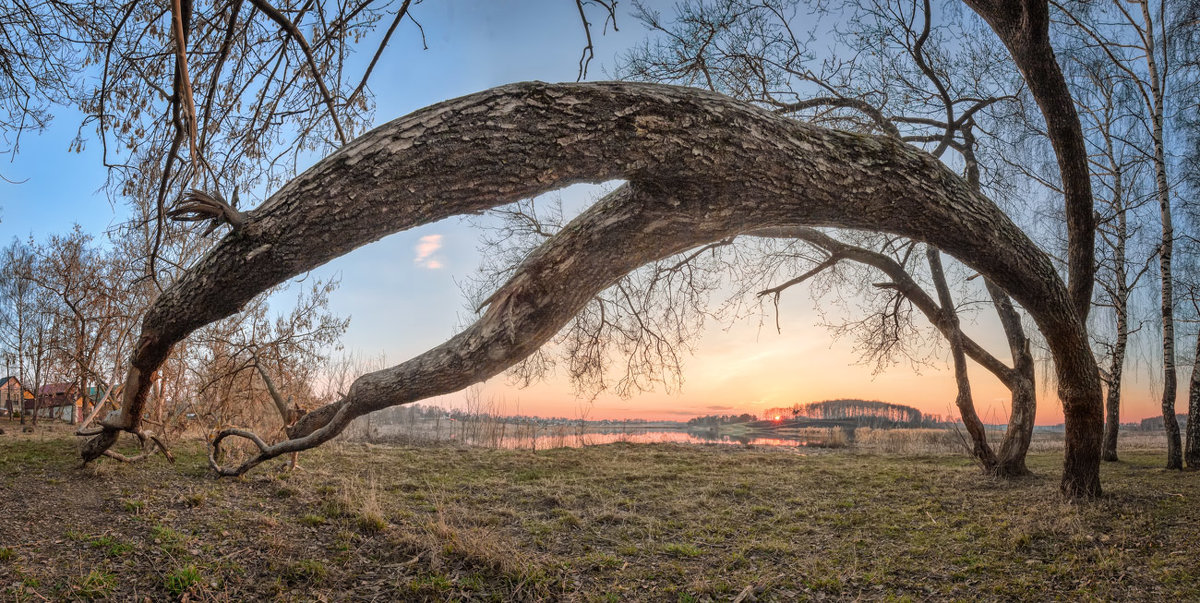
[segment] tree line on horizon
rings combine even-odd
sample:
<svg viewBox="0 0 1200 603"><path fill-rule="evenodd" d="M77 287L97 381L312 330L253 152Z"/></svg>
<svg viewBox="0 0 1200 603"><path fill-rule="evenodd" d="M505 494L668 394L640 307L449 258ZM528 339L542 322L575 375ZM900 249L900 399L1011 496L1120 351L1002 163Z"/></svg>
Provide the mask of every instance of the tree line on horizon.
<svg viewBox="0 0 1200 603"><path fill-rule="evenodd" d="M863 426L878 427L931 427L944 425L946 421L939 415L929 415L911 406L887 402L856 399L834 399L807 403L797 403L789 407L766 408L762 416L763 420L790 419L851 420Z"/></svg>

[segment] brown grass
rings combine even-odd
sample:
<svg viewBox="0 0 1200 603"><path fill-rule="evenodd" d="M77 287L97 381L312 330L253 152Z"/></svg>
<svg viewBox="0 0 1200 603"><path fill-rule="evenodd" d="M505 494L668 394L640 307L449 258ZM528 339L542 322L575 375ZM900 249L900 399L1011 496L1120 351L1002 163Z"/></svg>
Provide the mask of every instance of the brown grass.
<svg viewBox="0 0 1200 603"><path fill-rule="evenodd" d="M961 455L787 449L629 444L547 451L396 447L342 444L304 454L298 473L266 467L242 479L216 481L207 474L199 444L177 444L178 466L157 458L137 467L104 461L86 470L76 470L75 442L66 436L0 436L0 517L30 519L0 522L0 600L174 600L184 593L192 600L409 600L727 601L748 590L762 600L1192 600L1200 598L1200 577L1193 554L1200 540L1200 486L1196 474L1163 471L1161 451L1122 450L1123 462L1103 466L1104 499L1076 505L1058 497L1059 453L1036 453L1029 458L1035 477L1009 482L984 477ZM871 434L884 447L931 437L915 433L900 438Z"/></svg>

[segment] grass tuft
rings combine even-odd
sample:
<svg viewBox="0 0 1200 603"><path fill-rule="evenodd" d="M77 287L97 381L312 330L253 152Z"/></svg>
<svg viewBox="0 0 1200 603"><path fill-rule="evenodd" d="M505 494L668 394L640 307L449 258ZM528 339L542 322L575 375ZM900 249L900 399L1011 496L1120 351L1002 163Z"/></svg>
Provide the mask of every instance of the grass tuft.
<svg viewBox="0 0 1200 603"><path fill-rule="evenodd" d="M110 596L117 582L116 576L110 573L97 570L92 570L86 575L75 581L73 590L78 597L85 599L99 599L106 598Z"/></svg>
<svg viewBox="0 0 1200 603"><path fill-rule="evenodd" d="M305 559L288 565L283 572L281 577L290 585L316 585L321 583L328 575L328 571L325 566L321 561L310 559Z"/></svg>
<svg viewBox="0 0 1200 603"><path fill-rule="evenodd" d="M166 576L164 580L164 588L175 597L180 598L184 595L190 593L201 583L202 577L201 572L193 565L188 564L178 568Z"/></svg>

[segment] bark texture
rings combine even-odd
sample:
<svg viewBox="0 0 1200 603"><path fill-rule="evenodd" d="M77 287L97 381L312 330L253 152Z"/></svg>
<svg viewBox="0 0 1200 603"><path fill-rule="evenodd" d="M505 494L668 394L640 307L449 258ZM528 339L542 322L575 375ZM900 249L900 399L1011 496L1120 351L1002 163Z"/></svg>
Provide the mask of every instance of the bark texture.
<svg viewBox="0 0 1200 603"><path fill-rule="evenodd" d="M1063 187L1068 237L1068 264L1070 293L1081 320L1086 322L1091 307L1095 273L1095 226L1089 164L1080 122L1073 99L1049 39L1050 12L1047 0L964 0L975 12L985 19L1010 52L1046 122L1046 133L1055 151Z"/></svg>
<svg viewBox="0 0 1200 603"><path fill-rule="evenodd" d="M1183 469L1180 430L1175 410L1178 386L1175 335L1173 277L1172 268L1174 244L1174 232L1165 154L1163 80L1160 76L1154 36L1155 30L1148 2L1141 2L1141 10L1146 27L1143 31L1144 48L1151 93L1151 133L1153 138L1156 195L1160 208L1162 234L1159 252L1161 285L1161 305L1163 362L1164 378L1161 404L1167 441L1167 469Z"/></svg>
<svg viewBox="0 0 1200 603"><path fill-rule="evenodd" d="M1193 470L1200 469L1200 420L1196 419L1200 416L1200 334L1197 335L1196 349L1189 386L1189 418L1186 428L1186 444L1184 454L1184 459L1188 468Z"/></svg>
<svg viewBox="0 0 1200 603"><path fill-rule="evenodd" d="M1036 415L1036 398L1035 365L1030 342L1024 331L1020 316L1006 293L989 280L985 280L985 285L991 297L1006 336L1013 362L1013 367L1005 384L1009 388L1011 401L1010 415L1004 438L1001 443L992 473L1002 477L1016 477L1029 474L1025 459L1031 441Z"/></svg>
<svg viewBox="0 0 1200 603"><path fill-rule="evenodd" d="M200 262L160 296L146 316L127 382L122 412L105 420L106 431L83 451L86 461L118 430L136 430L153 372L175 343L200 326L230 314L268 287L388 234L455 215L483 210L575 183L625 179L629 184L594 205L533 253L489 300L480 320L446 342L400 365L359 377L342 400L301 419L291 440L263 448L261 455L226 473L241 473L264 460L324 443L359 414L458 390L496 374L538 348L598 292L636 267L702 244L768 227L835 226L886 231L929 242L972 267L1012 294L1037 321L1055 358L1069 434L1063 491L1076 496L1099 495L1100 385L1083 325L1049 258L988 199L978 194L932 156L890 138L829 130L798 123L714 93L670 86L627 83L551 84L522 82L433 105L371 131L306 171L253 211Z"/></svg>

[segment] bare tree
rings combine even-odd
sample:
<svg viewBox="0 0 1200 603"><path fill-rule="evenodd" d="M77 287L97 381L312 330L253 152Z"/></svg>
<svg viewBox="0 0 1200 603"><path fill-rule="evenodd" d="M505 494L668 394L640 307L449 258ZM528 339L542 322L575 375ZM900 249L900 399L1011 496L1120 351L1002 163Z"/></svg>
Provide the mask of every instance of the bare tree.
<svg viewBox="0 0 1200 603"><path fill-rule="evenodd" d="M272 319L266 296L259 295L244 311L200 330L191 338L194 347L190 371L195 378L195 393L187 408L201 420L212 434L229 426L268 429L285 435L302 414L316 405L315 382L348 325L348 320L333 315L328 309L328 297L339 281L315 281L301 291L291 312ZM291 466L296 468L296 458L293 454Z"/></svg>
<svg viewBox="0 0 1200 603"><path fill-rule="evenodd" d="M130 369L121 412L104 419L105 431L83 447L85 461L99 457L123 430L137 432L153 373L176 343L197 327L232 313L261 290L386 233L445 217L510 202L575 182L626 179L631 183L597 204L540 247L488 301L484 317L445 344L396 367L361 377L341 401L308 414L297 425L297 437L270 447L253 435L261 454L227 473L241 473L268 458L314 446L336 435L355 415L460 389L500 371L537 349L604 286L643 263L743 232L777 226L824 225L884 230L929 242L959 258L1011 293L1037 321L1055 358L1069 434L1062 488L1071 495L1098 495L1099 432L1102 426L1099 383L1082 321L1048 258L995 206L926 154L890 139L808 127L708 92L640 84L547 85L535 83L508 86L442 103L376 129L288 184L260 209L242 215L241 225L157 299L147 316ZM443 185L453 166L476 166L450 187Z"/></svg>
<svg viewBox="0 0 1200 603"><path fill-rule="evenodd" d="M1162 412L1167 438L1167 468L1182 469L1183 465L1180 431L1175 416L1177 385L1174 276L1172 266L1177 235L1174 226L1169 159L1166 144L1167 96L1177 73L1172 58L1172 28L1168 27L1167 1L1142 0L1133 6L1115 1L1101 12L1055 3L1065 17L1069 19L1084 40L1100 49L1109 60L1108 64L1133 86L1142 101L1141 124L1152 143L1149 158L1154 168L1155 191L1160 213L1161 235L1158 252L1160 277L1163 373Z"/></svg>
<svg viewBox="0 0 1200 603"><path fill-rule="evenodd" d="M51 236L47 242L34 248L38 260L31 275L46 303L45 309L54 326L51 343L53 352L58 359L56 364L64 370L61 377L74 383L84 401L82 412L86 415L89 411L91 384L99 388L107 384L112 376L100 365L104 346L125 338L134 325L135 310L129 304L131 300L126 293L127 283L119 278L115 267L116 259L93 244L90 236L77 227L65 236ZM83 418L73 416L72 423Z"/></svg>
<svg viewBox="0 0 1200 603"><path fill-rule="evenodd" d="M800 119L857 130L876 131L925 148L938 157L951 150L962 160L967 181L981 191L979 130L985 131L986 115L1016 99L1012 67L1004 67L1003 50L977 43L955 57L943 49L940 40L966 37L963 24L935 26L931 3L855 3L830 10L853 23L853 30L845 33L848 58L816 56L805 44L809 37L792 30L800 20L795 13L812 7L802 2L743 2L738 0L696 1L676 5L672 22L640 4L638 16L649 27L662 33L666 41L648 43L627 58L624 69L635 77L709 86ZM987 442L986 430L975 411L960 339L958 312L937 250L927 250L925 264L912 263L912 243L884 240L878 244L881 255L892 249L894 258L872 257L873 262L901 270L918 271L934 285L939 302L918 305L932 324L948 323L942 331L950 345L958 389L956 402L979 461L986 470L1003 475L1027 474L1024 458L1032 433L1036 405L1032 357L1019 315L1001 290L985 285L1008 338L1015 368L994 372L1013 393L1013 407L1000 461ZM863 318L835 326L838 333L854 333L862 342L861 351L880 366L897 354L912 354L908 339L918 336L905 300L908 293L928 297L912 277L907 277L910 287L890 289L887 295L872 294L868 273L851 296L856 299L876 297L881 301ZM775 294L836 266L841 258L826 247L826 256L814 260L815 268L761 293ZM872 253L861 243L855 245L857 258ZM1006 183L992 187L997 191L1012 186ZM764 272L776 270L765 263Z"/></svg>
<svg viewBox="0 0 1200 603"><path fill-rule="evenodd" d="M1170 27L1171 39L1177 49L1177 69L1190 75L1181 98L1194 98L1200 81L1195 75L1200 69L1200 55L1194 50L1200 46L1200 1L1186 0L1175 4ZM1188 143L1184 157L1182 176L1185 185L1190 194L1187 198L1194 200L1200 197L1200 119L1194 111L1189 112L1186 108L1177 114L1175 120ZM1189 391L1189 408L1184 457L1189 468L1200 468L1200 379L1197 375L1200 363L1194 360ZM1197 265L1195 260L1200 254L1196 238L1192 235L1185 240L1193 258L1191 280L1197 280ZM1200 223L1200 210L1195 203L1187 203L1184 208L1193 229ZM1197 350L1200 350L1200 333L1197 333ZM1189 288L1189 294L1195 300L1195 290ZM1182 87L1176 82L1176 90Z"/></svg>
<svg viewBox="0 0 1200 603"><path fill-rule="evenodd" d="M34 275L39 269L39 261L29 245L14 240L2 253L0 268L3 282L0 286L0 303L3 307L1 329L6 347L10 350L7 357L16 360L17 376L23 390L32 394L32 413L29 413L23 394L19 396L18 407L23 425L29 419L36 425L40 408L40 391L44 378L51 370L51 315L45 299L39 295Z"/></svg>
<svg viewBox="0 0 1200 603"><path fill-rule="evenodd" d="M1100 327L1093 330L1093 337L1103 350L1107 366L1102 375L1107 388L1103 458L1107 461L1118 461L1117 445L1120 420L1120 405L1125 366L1130 336L1135 330L1131 295L1149 269L1155 252L1141 255L1137 248L1138 223L1143 221L1139 211L1151 198L1142 192L1143 170L1148 164L1147 158L1135 145L1138 141L1136 114L1141 110L1126 78L1112 74L1107 57L1085 54L1074 62L1088 86L1080 86L1079 104L1092 159L1091 164L1097 186L1099 246L1097 284L1101 292L1096 302L1097 307L1113 312L1111 319L1105 317L1112 330Z"/></svg>

